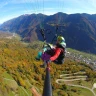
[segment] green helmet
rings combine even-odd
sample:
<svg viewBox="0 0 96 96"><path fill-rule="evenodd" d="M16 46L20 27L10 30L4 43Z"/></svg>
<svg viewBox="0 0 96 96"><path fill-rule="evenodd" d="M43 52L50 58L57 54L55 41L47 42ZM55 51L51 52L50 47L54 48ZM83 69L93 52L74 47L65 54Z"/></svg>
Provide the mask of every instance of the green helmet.
<svg viewBox="0 0 96 96"><path fill-rule="evenodd" d="M59 36L57 37L57 41L63 42L61 41L65 42L65 40L63 36Z"/></svg>
<svg viewBox="0 0 96 96"><path fill-rule="evenodd" d="M56 45L61 48L66 48L66 45L65 40L63 36L58 36L57 38L57 42L58 41L60 42Z"/></svg>

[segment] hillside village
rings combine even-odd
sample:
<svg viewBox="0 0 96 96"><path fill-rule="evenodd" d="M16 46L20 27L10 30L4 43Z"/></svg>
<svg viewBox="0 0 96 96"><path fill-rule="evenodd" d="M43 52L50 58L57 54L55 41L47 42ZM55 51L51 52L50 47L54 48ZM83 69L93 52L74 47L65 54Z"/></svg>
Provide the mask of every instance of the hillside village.
<svg viewBox="0 0 96 96"><path fill-rule="evenodd" d="M85 53L89 55L84 56L86 55L82 52L79 52L79 54L76 54L76 51L72 52L66 52L66 57L69 58L73 59L74 60L79 62L83 62L87 64L89 66L95 71L96 71L96 56L95 55L91 55L90 53L90 55L87 53Z"/></svg>

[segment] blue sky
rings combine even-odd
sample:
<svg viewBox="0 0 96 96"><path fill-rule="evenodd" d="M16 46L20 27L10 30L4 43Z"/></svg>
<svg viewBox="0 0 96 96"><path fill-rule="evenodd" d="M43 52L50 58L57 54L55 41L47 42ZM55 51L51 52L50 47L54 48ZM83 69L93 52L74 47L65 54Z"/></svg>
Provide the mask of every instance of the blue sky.
<svg viewBox="0 0 96 96"><path fill-rule="evenodd" d="M19 16L25 14L29 14L36 13L34 14L41 13L48 15L51 15L55 13L60 12L66 13L68 14L81 13L96 14L96 0L0 0L0 23L2 23L6 21Z"/></svg>

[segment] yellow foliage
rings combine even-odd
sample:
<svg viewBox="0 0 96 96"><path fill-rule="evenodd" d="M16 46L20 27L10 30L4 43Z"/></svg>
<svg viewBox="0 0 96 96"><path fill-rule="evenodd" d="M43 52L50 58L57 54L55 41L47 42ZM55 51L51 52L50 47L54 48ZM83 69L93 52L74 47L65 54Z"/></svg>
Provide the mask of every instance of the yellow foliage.
<svg viewBox="0 0 96 96"><path fill-rule="evenodd" d="M25 81L21 78L19 76L19 79L18 79L21 86L25 87L26 85Z"/></svg>

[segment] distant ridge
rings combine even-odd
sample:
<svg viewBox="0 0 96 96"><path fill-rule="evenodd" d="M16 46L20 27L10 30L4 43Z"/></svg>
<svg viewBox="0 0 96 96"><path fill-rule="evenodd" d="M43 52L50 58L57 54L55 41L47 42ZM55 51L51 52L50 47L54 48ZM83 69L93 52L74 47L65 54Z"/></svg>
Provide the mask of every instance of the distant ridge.
<svg viewBox="0 0 96 96"><path fill-rule="evenodd" d="M83 51L96 54L96 14L91 15L89 14L84 13L82 14L76 13L78 14L68 14L59 12L53 15L47 16L48 15L38 14L22 15L16 18L12 19L8 21L7 21L0 26L0 30L5 31L15 32L20 35L23 39L22 40L29 42L31 42L35 40L39 40L43 41L43 39L39 31L40 30L40 26L44 27L46 29L51 30L51 34L47 34L47 32L45 32L46 37L48 42L52 42L51 41L55 34L56 29L55 25L57 24L61 24L62 25L58 27L58 31L64 36L68 47L82 51ZM49 39L50 36L50 41Z"/></svg>

